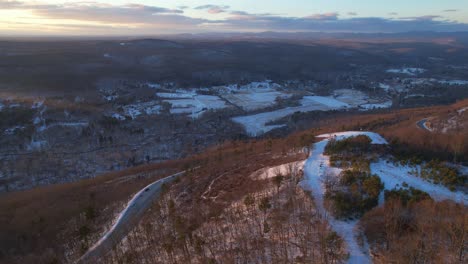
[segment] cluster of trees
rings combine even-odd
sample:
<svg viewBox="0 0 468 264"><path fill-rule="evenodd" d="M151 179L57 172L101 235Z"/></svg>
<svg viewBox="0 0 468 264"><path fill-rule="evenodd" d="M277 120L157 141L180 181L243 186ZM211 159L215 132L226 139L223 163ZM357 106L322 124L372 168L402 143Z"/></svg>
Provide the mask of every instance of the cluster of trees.
<svg viewBox="0 0 468 264"><path fill-rule="evenodd" d="M370 172L370 163L373 158L370 154L371 148L372 150L371 140L368 136L362 135L352 137L341 140L337 140L333 139L329 141L329 142L325 148L325 154L330 155L330 166L337 167L345 169L351 169L357 171Z"/></svg>
<svg viewBox="0 0 468 264"><path fill-rule="evenodd" d="M364 135L359 135L357 136L351 137L341 140L331 139L328 143L325 149L325 154L329 155L343 153L343 152L360 153L366 152L370 149L372 140L368 136Z"/></svg>
<svg viewBox="0 0 468 264"><path fill-rule="evenodd" d="M360 223L364 230L371 249L371 254L375 263L468 263L466 238L467 232L466 222L467 210L463 204L457 204L450 201L438 202L423 198L425 195L413 190L395 190L387 195L388 199L383 207L376 208L366 214L362 219Z"/></svg>
<svg viewBox="0 0 468 264"><path fill-rule="evenodd" d="M339 180L335 180L332 176L326 182L326 186L327 190L325 194L325 199L331 202L331 211L335 217L344 219L349 218L359 217L377 205L379 195L383 188L383 185L379 177L366 172L355 170L345 170L340 175Z"/></svg>
<svg viewBox="0 0 468 264"><path fill-rule="evenodd" d="M325 198L330 210L335 217L342 219L360 217L366 212L370 210L378 204L378 198L380 193L383 188L383 185L379 177L370 173L370 162L372 158L370 157L371 145L371 140L368 136L362 135L339 140L331 139L325 148L325 153L330 155L330 162L331 166L344 168L345 170L340 173L339 177L327 176Z"/></svg>
<svg viewBox="0 0 468 264"><path fill-rule="evenodd" d="M467 180L467 176L462 175L458 175L458 171L456 169L448 167L440 161L434 160L430 160L432 161L426 163L421 166L420 177L427 179L431 181L436 184L443 184L449 188L453 191L459 186L464 186Z"/></svg>
<svg viewBox="0 0 468 264"><path fill-rule="evenodd" d="M397 200L403 204L401 205L407 206L408 204L412 204L420 201L428 199L430 200L431 199L430 195L423 191L416 189L412 187L407 188L408 186L404 185L406 186L385 191L385 199L386 201Z"/></svg>
<svg viewBox="0 0 468 264"><path fill-rule="evenodd" d="M0 129L4 129L16 126L25 125L31 125L33 119L34 111L33 109L21 106L21 107L6 108L1 111L0 112Z"/></svg>
<svg viewBox="0 0 468 264"><path fill-rule="evenodd" d="M342 263L347 257L344 242L328 225L326 220L317 214L311 198L298 184L300 175L279 175L271 179L258 181L259 190L245 195L239 200L220 210L217 214L197 207L190 211L184 211L178 205L176 193L166 193L162 199L155 204L150 213L129 235L126 242L120 244L102 263L294 263Z"/></svg>
<svg viewBox="0 0 468 264"><path fill-rule="evenodd" d="M420 166L420 170L415 170L414 175L430 181L436 184L441 184L447 187L453 191L458 187L465 187L467 180L467 175L461 175L456 168L451 167L447 166L446 162L443 162L437 159L432 159L426 162L423 161L420 157L416 156L409 157L399 156L395 156L395 162L404 166Z"/></svg>

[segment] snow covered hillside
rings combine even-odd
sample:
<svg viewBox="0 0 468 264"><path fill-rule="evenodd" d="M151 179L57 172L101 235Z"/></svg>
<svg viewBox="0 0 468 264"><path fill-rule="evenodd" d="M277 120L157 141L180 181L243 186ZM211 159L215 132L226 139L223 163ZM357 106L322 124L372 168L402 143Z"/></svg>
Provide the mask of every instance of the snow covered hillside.
<svg viewBox="0 0 468 264"><path fill-rule="evenodd" d="M369 137L372 144L387 144L386 140L376 133L370 132L349 131L319 135L318 138L325 138L321 141L315 143L312 151L304 166L305 177L302 183L303 188L311 191L320 214L327 219L334 230L343 238L347 245L350 255L348 263L371 263L368 246L364 242L364 248L359 245L357 237L360 233L358 229L358 219L349 220L337 219L327 210L324 203L326 190L325 183L326 177L338 177L342 169L332 167L330 164L330 157L324 154L325 148L332 139L337 141L361 135ZM468 203L468 196L460 192L453 192L442 186L436 185L412 175L410 167L399 167L388 161L380 160L370 165L371 172L379 176L384 185L384 189L388 190L407 185L426 192L435 200L440 200L449 199L464 204ZM379 198L379 205L382 205L384 201L383 190Z"/></svg>

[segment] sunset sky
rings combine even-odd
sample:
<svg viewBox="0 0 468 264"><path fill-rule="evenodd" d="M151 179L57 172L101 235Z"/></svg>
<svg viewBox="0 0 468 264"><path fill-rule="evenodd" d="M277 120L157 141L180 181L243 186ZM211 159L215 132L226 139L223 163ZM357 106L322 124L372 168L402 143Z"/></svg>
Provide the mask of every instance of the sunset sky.
<svg viewBox="0 0 468 264"><path fill-rule="evenodd" d="M217 1L195 0L190 1L172 0L161 1L157 0L131 1L116 0L112 1L74 1L52 0L23 1L18 0L0 0L0 35L140 35L218 32L250 32L273 31L296 32L300 31L343 32L395 32L418 31L468 31L468 0L293 0L289 1L279 0L237 0Z"/></svg>

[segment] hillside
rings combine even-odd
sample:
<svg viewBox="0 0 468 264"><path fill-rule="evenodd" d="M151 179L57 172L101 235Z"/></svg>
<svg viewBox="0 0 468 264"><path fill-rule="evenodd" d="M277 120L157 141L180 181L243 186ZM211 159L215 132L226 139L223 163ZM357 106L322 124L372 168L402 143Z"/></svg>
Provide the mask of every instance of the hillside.
<svg viewBox="0 0 468 264"><path fill-rule="evenodd" d="M0 201L2 263L75 262L109 230L134 194L155 180L186 170L173 183L162 185L162 193L136 223L126 226L128 233L122 241L114 241L116 247L109 252L97 255L100 263L184 262L201 263L262 262L333 263L354 260L381 263L392 261L404 263L417 256L423 256L429 261L448 260L453 263L466 261L463 233L466 216L466 169L457 161L464 161L468 155L467 145L458 150L451 147L453 135L422 130L415 124L421 119L442 114L464 102L456 105L398 110L379 114L359 114L343 117L332 117L309 123L312 128L283 137L228 142L185 159L146 165L77 182L37 188L27 191L2 194ZM321 135L337 131L359 131L352 133ZM372 140L389 144L373 145Z"/></svg>

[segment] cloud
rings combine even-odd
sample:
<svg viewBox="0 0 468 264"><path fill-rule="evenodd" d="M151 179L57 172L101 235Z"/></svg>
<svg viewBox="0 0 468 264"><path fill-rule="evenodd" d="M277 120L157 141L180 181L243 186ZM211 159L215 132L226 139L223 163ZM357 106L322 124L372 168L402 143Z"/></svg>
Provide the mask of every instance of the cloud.
<svg viewBox="0 0 468 264"><path fill-rule="evenodd" d="M394 16L400 15L396 12L390 12L389 15Z"/></svg>
<svg viewBox="0 0 468 264"><path fill-rule="evenodd" d="M403 17L399 18L402 20L419 21L433 21L434 19L441 18L441 16L433 15L424 15L426 16L410 17Z"/></svg>
<svg viewBox="0 0 468 264"><path fill-rule="evenodd" d="M443 10L443 12L457 12L460 10L456 9L445 9L447 10Z"/></svg>
<svg viewBox="0 0 468 264"><path fill-rule="evenodd" d="M369 17L355 18L339 19L337 13L319 14L313 15L306 17L285 17L269 15L267 16L260 14L251 14L243 12L236 12L237 15L249 19L241 19L238 17L225 19L224 23L229 29L248 30L253 28L259 30L284 31L310 31L333 32L382 32L386 33L397 32L420 31L468 31L468 24L444 20L440 21L435 19L440 16L432 16L408 17L397 19L389 19L377 17Z"/></svg>
<svg viewBox="0 0 468 264"><path fill-rule="evenodd" d="M441 17L432 15L413 17L388 18L376 17L356 17L353 12L347 14L353 17L341 18L337 12L314 14L304 17L287 16L269 13L250 13L238 10L228 11L229 6L205 5L194 8L216 14L222 12L226 12L226 17L222 19L214 19L196 18L185 15L182 7L174 9L138 4L115 5L92 2L79 2L59 4L42 4L38 2L5 1L0 0L0 9L20 9L27 10L38 17L36 26L30 24L29 28L33 32L40 32L53 24L57 27L69 27L78 32L81 24L82 33L90 34L98 32L104 34L138 34L181 33L195 33L215 31L217 32L274 31L296 32L300 31L343 32L389 32L426 31L468 31L468 24L445 20ZM15 24L16 20L10 20L3 24ZM97 29L91 33L93 27ZM16 23L18 28L21 23Z"/></svg>
<svg viewBox="0 0 468 264"><path fill-rule="evenodd" d="M334 12L332 13L314 14L306 17L307 19L318 20L337 20L339 15L338 13Z"/></svg>
<svg viewBox="0 0 468 264"><path fill-rule="evenodd" d="M194 8L200 10L206 9L208 13L213 14L217 14L227 12L225 11L231 7L224 5L225 6L213 5L209 4L211 5L204 5L196 7Z"/></svg>
<svg viewBox="0 0 468 264"><path fill-rule="evenodd" d="M359 15L355 12L348 12L347 14L350 16L356 16Z"/></svg>
<svg viewBox="0 0 468 264"><path fill-rule="evenodd" d="M25 5L23 4L25 3L18 1L0 0L0 9L9 9L20 8Z"/></svg>

